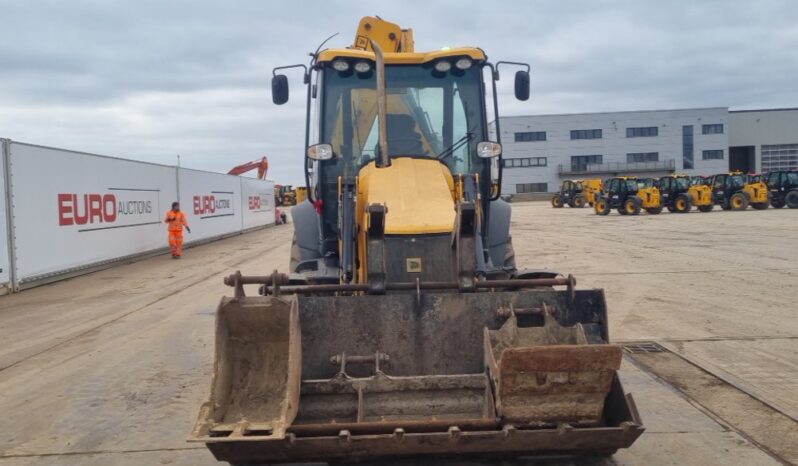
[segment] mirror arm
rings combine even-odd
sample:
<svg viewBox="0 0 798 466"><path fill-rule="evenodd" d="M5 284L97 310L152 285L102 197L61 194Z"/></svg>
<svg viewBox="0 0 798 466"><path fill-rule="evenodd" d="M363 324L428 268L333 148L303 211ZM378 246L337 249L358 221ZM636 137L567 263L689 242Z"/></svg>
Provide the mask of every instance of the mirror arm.
<svg viewBox="0 0 798 466"><path fill-rule="evenodd" d="M303 153L305 164L304 170L305 174L305 183L307 190L309 199L313 202L315 201L315 194L311 186L308 164L309 159L307 155L307 149L309 145L310 132L310 115L312 95L311 94L311 72L305 64L296 64L292 65L282 66L273 68L273 77L277 75L277 71L298 68L303 68L303 82L307 87L306 113L305 128L305 135Z"/></svg>
<svg viewBox="0 0 798 466"><path fill-rule="evenodd" d="M495 73L495 80L498 81L499 79L499 66L504 64L505 65L511 65L525 67L527 72L527 73L531 72L531 66L527 63L518 62L510 61L500 61L496 63L495 70L494 75Z"/></svg>
<svg viewBox="0 0 798 466"><path fill-rule="evenodd" d="M494 121L496 134L495 137L495 142L501 144L501 136L497 96L497 89L496 82L499 78L498 69L498 64L495 66L489 62L486 62L484 66L490 67L493 78L491 82L492 86L492 92L494 112ZM503 170L503 153L496 157L498 166L498 188L496 197L490 195L490 200L495 200L500 196Z"/></svg>
<svg viewBox="0 0 798 466"><path fill-rule="evenodd" d="M295 64L291 65L276 67L273 70L273 76L277 76L277 71L288 69L297 68L302 68L304 72L303 73L303 84L309 84L310 80L310 74L308 68L305 64Z"/></svg>
<svg viewBox="0 0 798 466"><path fill-rule="evenodd" d="M306 70L305 83L307 87L306 110L305 130L304 151L303 149L305 164L305 180L308 199L314 204L316 200L316 193L311 185L310 174L308 167L309 158L307 152L310 140L310 135L312 96L312 86L310 83L311 71Z"/></svg>

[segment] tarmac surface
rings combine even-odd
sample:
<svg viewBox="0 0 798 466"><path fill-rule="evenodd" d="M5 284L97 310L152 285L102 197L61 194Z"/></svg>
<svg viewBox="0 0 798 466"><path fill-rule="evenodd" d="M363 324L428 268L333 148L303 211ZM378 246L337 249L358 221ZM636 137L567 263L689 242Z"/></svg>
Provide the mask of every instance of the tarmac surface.
<svg viewBox="0 0 798 466"><path fill-rule="evenodd" d="M798 464L798 210L779 210L626 216L597 217L590 209L553 209L546 203L515 203L512 230L517 264L535 268L548 268L576 276L579 288L605 288L612 340L628 344L621 375L625 390L633 393L647 432L629 449L618 452L612 459L594 461L566 459L499 461L464 459L434 464L482 465L491 464L744 465ZM217 465L205 447L185 442L201 403L208 395L212 362L214 313L220 297L232 291L222 284L222 277L238 269L255 275L287 267L292 229L290 225L263 230L188 249L182 261L158 256L0 298L0 465Z"/></svg>

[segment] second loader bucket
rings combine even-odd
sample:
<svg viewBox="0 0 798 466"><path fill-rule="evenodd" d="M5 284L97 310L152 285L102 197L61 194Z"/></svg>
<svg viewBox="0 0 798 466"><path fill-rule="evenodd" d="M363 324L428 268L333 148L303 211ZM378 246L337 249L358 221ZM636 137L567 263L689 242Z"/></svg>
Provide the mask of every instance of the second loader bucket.
<svg viewBox="0 0 798 466"><path fill-rule="evenodd" d="M253 436L283 438L287 428L293 421L298 410L301 369L301 341L296 298L246 297L242 299L223 299L217 312L214 372L210 400L202 406L197 424L192 435L213 438L244 438Z"/></svg>
<svg viewBox="0 0 798 466"><path fill-rule="evenodd" d="M509 422L540 424L566 422L576 425L598 425L603 411L605 399L610 389L616 371L620 368L622 353L621 346L610 344L589 344L583 326L579 323L571 327L560 326L550 313L544 311L544 325L540 327L518 328L516 316L512 314L499 330L486 329L484 338L486 363L497 391L496 406L498 414Z"/></svg>

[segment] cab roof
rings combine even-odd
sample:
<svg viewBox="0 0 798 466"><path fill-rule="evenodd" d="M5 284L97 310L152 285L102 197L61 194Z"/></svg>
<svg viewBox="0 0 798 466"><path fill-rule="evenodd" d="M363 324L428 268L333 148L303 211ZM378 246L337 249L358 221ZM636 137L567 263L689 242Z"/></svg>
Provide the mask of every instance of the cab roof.
<svg viewBox="0 0 798 466"><path fill-rule="evenodd" d="M468 57L475 61L486 61L486 54L481 49L473 47L458 47L426 52L388 52L384 53L384 59L386 64L420 64L434 61L441 58L452 57ZM370 51L355 49L327 49L318 53L317 62L330 62L337 58L364 59L374 61L376 60L375 54Z"/></svg>

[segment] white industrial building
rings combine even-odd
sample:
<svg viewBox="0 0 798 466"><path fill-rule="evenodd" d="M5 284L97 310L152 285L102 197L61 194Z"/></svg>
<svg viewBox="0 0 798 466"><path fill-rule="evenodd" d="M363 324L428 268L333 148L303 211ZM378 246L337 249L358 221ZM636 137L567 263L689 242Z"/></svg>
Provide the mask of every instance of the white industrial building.
<svg viewBox="0 0 798 466"><path fill-rule="evenodd" d="M501 117L500 124L504 163L502 193L506 195L556 191L563 179L586 178L606 178L619 175L633 175L641 177L656 177L675 172L696 175L706 175L736 170L755 172L777 168L798 168L798 109L782 109L747 111L729 111L728 107L707 108Z"/></svg>

